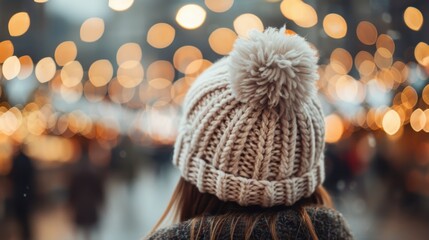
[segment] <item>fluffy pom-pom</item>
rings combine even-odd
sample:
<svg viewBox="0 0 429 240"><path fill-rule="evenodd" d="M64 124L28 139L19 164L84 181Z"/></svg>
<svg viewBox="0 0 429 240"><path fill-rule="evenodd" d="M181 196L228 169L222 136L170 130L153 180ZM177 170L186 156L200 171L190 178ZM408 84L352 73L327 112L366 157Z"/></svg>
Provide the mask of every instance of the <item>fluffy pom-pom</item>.
<svg viewBox="0 0 429 240"><path fill-rule="evenodd" d="M318 78L317 64L318 58L315 50L311 48L307 41L303 38L297 35L286 35L284 27L279 30L274 28L268 28L264 32L250 31L248 39L242 38L237 40L230 55L230 60L229 64L232 90L238 100L244 102L264 107L274 107L280 104L288 107L299 106L301 102L308 100L316 91L315 82Z"/></svg>

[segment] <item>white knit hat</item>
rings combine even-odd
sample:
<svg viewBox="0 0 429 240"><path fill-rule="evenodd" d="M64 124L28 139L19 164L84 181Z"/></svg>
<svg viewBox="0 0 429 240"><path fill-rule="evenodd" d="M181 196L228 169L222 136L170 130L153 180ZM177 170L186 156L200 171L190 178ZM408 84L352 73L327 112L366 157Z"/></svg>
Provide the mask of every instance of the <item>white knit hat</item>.
<svg viewBox="0 0 429 240"><path fill-rule="evenodd" d="M324 179L324 119L316 94L315 82L318 78L317 54L304 39L297 35L285 35L285 28L280 29L268 28L265 32L252 31L247 39L243 38L237 40L230 55L218 61L198 77L186 96L183 108L183 115L175 147L173 161L185 179L196 186L201 191L216 195L220 200L233 201L243 206L256 205L267 207L277 205L292 205L301 198L310 196Z"/></svg>

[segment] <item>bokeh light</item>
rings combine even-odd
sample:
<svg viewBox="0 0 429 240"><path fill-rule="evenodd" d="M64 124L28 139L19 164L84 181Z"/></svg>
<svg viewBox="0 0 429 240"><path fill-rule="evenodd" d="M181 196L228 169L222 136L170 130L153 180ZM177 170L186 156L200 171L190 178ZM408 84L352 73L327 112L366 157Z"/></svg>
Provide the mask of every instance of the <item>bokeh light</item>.
<svg viewBox="0 0 429 240"><path fill-rule="evenodd" d="M203 55L199 49L193 46L183 46L176 50L173 57L173 61L174 67L178 70L183 73L185 73L187 66L192 62L199 59L202 59Z"/></svg>
<svg viewBox="0 0 429 240"><path fill-rule="evenodd" d="M10 19L8 25L9 35L15 37L20 36L26 33L30 26L30 18L27 12L21 12L14 14Z"/></svg>
<svg viewBox="0 0 429 240"><path fill-rule="evenodd" d="M344 132L344 125L342 120L341 117L336 114L331 114L325 117L325 141L328 143L334 143L340 140Z"/></svg>
<svg viewBox="0 0 429 240"><path fill-rule="evenodd" d="M162 89L167 87L171 85L173 81L175 75L174 73L174 69L173 65L169 62L164 60L160 60L152 63L148 66L146 73L146 77L148 80L150 86L156 89Z"/></svg>
<svg viewBox="0 0 429 240"><path fill-rule="evenodd" d="M389 35L385 34L380 34L377 40L376 45L377 49L383 48L389 51L391 56L393 54L395 50L395 44L393 40Z"/></svg>
<svg viewBox="0 0 429 240"><path fill-rule="evenodd" d="M410 124L413 130L417 132L421 131L425 127L426 121L427 121L426 116L422 109L418 108L411 114L410 120Z"/></svg>
<svg viewBox="0 0 429 240"><path fill-rule="evenodd" d="M418 95L416 91L413 87L409 86L408 86L402 91L401 95L401 99L402 103L406 108L411 109L417 104L418 99Z"/></svg>
<svg viewBox="0 0 429 240"><path fill-rule="evenodd" d="M330 58L330 63L335 72L339 74L347 74L351 69L353 65L353 60L351 54L346 50L342 48L337 48L332 51Z"/></svg>
<svg viewBox="0 0 429 240"><path fill-rule="evenodd" d="M85 98L89 101L92 102L98 102L102 100L106 96L107 90L107 86L105 85L101 87L97 87L93 85L91 81L86 81L83 88Z"/></svg>
<svg viewBox="0 0 429 240"><path fill-rule="evenodd" d="M67 63L76 59L77 55L77 49L76 44L72 41L66 41L61 43L57 46L55 50L54 57L56 62L59 66L63 66Z"/></svg>
<svg viewBox="0 0 429 240"><path fill-rule="evenodd" d="M50 57L46 57L42 59L36 64L35 70L35 74L38 81L42 83L50 81L54 76L56 72L56 66L54 60Z"/></svg>
<svg viewBox="0 0 429 240"><path fill-rule="evenodd" d="M111 83L112 86L117 86L115 85L118 83L125 88L133 88L135 87L142 82L144 75L144 70L143 66L140 62L136 61L129 61L122 63L119 67L117 71L117 82L115 80L115 83ZM123 90L126 91L128 90Z"/></svg>
<svg viewBox="0 0 429 240"><path fill-rule="evenodd" d="M65 85L64 84L60 86L60 94L63 99L67 102L70 103L74 103L81 99L81 98L83 94L83 86L81 82L80 82L74 86L70 87L68 87Z"/></svg>
<svg viewBox="0 0 429 240"><path fill-rule="evenodd" d="M91 82L94 87L101 87L106 85L112 79L113 75L113 67L109 60L105 59L100 59L102 60L98 60L91 64L91 65L88 72L89 81Z"/></svg>
<svg viewBox="0 0 429 240"><path fill-rule="evenodd" d="M323 28L326 34L332 38L336 39L340 39L346 36L347 32L347 23L341 15L333 13L326 15L323 21Z"/></svg>
<svg viewBox="0 0 429 240"><path fill-rule="evenodd" d="M109 0L108 5L112 10L117 11L124 11L128 9L133 5L134 1L135 0Z"/></svg>
<svg viewBox="0 0 429 240"><path fill-rule="evenodd" d="M234 2L234 0L205 0L205 5L212 11L218 13L220 13L228 11L232 6Z"/></svg>
<svg viewBox="0 0 429 240"><path fill-rule="evenodd" d="M187 4L180 8L177 13L176 18L177 23L182 27L190 30L195 29L199 27L204 23L206 16L206 12L201 6L194 4Z"/></svg>
<svg viewBox="0 0 429 240"><path fill-rule="evenodd" d="M62 68L62 69L60 74L62 82L66 87L73 87L82 82L83 74L84 74L82 66L79 61L72 61L68 63Z"/></svg>
<svg viewBox="0 0 429 240"><path fill-rule="evenodd" d="M94 42L98 40L102 37L103 34L105 29L104 20L100 18L95 17L85 20L82 24L80 30L80 37L82 41L87 42Z"/></svg>
<svg viewBox="0 0 429 240"><path fill-rule="evenodd" d="M378 35L378 32L376 28L371 22L365 21L361 21L358 25L356 31L357 36L358 38L363 44L368 45L372 45L376 43Z"/></svg>
<svg viewBox="0 0 429 240"><path fill-rule="evenodd" d="M15 56L11 56L5 60L2 66L2 68L3 76L8 80L10 80L18 76L19 72L20 72L21 66L19 59Z"/></svg>
<svg viewBox="0 0 429 240"><path fill-rule="evenodd" d="M306 28L312 27L317 24L318 20L317 12L315 10L312 6L300 0L283 0L280 6L280 9L283 15L287 18L294 21L298 26Z"/></svg>
<svg viewBox="0 0 429 240"><path fill-rule="evenodd" d="M234 43L237 38L237 34L235 32L228 28L218 28L211 33L208 40L209 44L213 51L221 55L227 55L232 50L233 46Z"/></svg>
<svg viewBox="0 0 429 240"><path fill-rule="evenodd" d="M13 44L10 40L6 40L1 42L0 43L0 63L2 63L8 58L14 54L14 48Z"/></svg>
<svg viewBox="0 0 429 240"><path fill-rule="evenodd" d="M21 65L21 69L17 77L19 78L17 79L25 79L29 77L32 74L34 67L33 61L30 56L26 55L19 57L20 65Z"/></svg>
<svg viewBox="0 0 429 240"><path fill-rule="evenodd" d="M429 45L423 42L419 42L416 46L414 50L414 55L417 62L423 66L429 66Z"/></svg>
<svg viewBox="0 0 429 240"><path fill-rule="evenodd" d="M121 46L118 50L116 56L116 60L118 65L120 65L128 61L141 61L142 57L142 50L139 44L130 42L131 43L126 43Z"/></svg>
<svg viewBox="0 0 429 240"><path fill-rule="evenodd" d="M262 22L259 17L253 14L249 13L246 13L239 16L235 19L233 23L234 29L237 33L238 35L242 37L246 37L248 36L248 32L252 30L262 31L264 30L264 26Z"/></svg>
<svg viewBox="0 0 429 240"><path fill-rule="evenodd" d="M199 76L202 72L212 65L212 62L208 61L210 60L202 59L197 59L188 64L186 68L185 73L186 76L185 81L190 85L192 84L194 79Z"/></svg>
<svg viewBox="0 0 429 240"><path fill-rule="evenodd" d="M170 25L166 23L157 23L150 28L147 34L147 41L152 47L161 49L170 46L173 41L174 41L175 35L175 29Z"/></svg>
<svg viewBox="0 0 429 240"><path fill-rule="evenodd" d="M110 83L108 89L108 93L110 98L113 102L121 104L124 103L129 102L133 97L135 93L135 88L132 87L135 86L140 82L136 83L135 79L131 79L131 78L127 76L127 79L129 79L132 81L124 82L122 83L118 81L120 79L113 79ZM133 86L131 87L128 86Z"/></svg>
<svg viewBox="0 0 429 240"><path fill-rule="evenodd" d="M394 110L388 110L383 117L382 123L383 129L387 134L392 135L396 134L399 130L401 126L401 120L399 114Z"/></svg>
<svg viewBox="0 0 429 240"><path fill-rule="evenodd" d="M416 31L420 30L423 24L423 16L419 9L418 9L414 7L408 7L404 12L403 18L405 22L406 25L412 30Z"/></svg>

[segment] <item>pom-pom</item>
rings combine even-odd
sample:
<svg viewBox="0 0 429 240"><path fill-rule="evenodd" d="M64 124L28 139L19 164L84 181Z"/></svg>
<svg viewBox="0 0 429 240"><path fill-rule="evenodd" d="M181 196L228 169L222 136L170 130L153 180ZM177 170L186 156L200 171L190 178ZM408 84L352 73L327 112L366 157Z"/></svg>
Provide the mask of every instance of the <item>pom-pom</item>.
<svg viewBox="0 0 429 240"><path fill-rule="evenodd" d="M264 107L275 107L280 104L289 107L295 106L299 107L301 102L306 101L314 95L316 91L315 82L318 78L317 64L318 58L315 50L311 48L308 42L303 38L297 35L286 35L284 27L279 30L274 28L268 28L264 32L250 31L248 39L242 38L237 40L230 55L229 69L230 73L232 90L234 94L239 101L248 103Z"/></svg>

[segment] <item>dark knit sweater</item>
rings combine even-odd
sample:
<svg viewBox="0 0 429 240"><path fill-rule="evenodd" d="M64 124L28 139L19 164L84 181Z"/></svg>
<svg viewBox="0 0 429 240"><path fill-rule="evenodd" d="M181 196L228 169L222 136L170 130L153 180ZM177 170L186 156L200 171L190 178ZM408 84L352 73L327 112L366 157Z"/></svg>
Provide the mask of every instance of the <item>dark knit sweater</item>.
<svg viewBox="0 0 429 240"><path fill-rule="evenodd" d="M333 240L338 239L353 239L348 226L341 214L334 210L326 208L306 207L308 213L315 229L317 235L320 240L325 239ZM311 239L308 231L300 215L296 210L290 209L280 211L276 223L277 234L279 239ZM170 239L179 240L190 239L190 221L186 221L157 231L152 235L147 239ZM266 218L261 218L256 224L250 239L272 239ZM207 216L203 222L202 233L198 239L210 239L210 226L214 216ZM234 233L233 239L244 239L244 223L239 222ZM222 229L217 239L231 239L229 225Z"/></svg>

